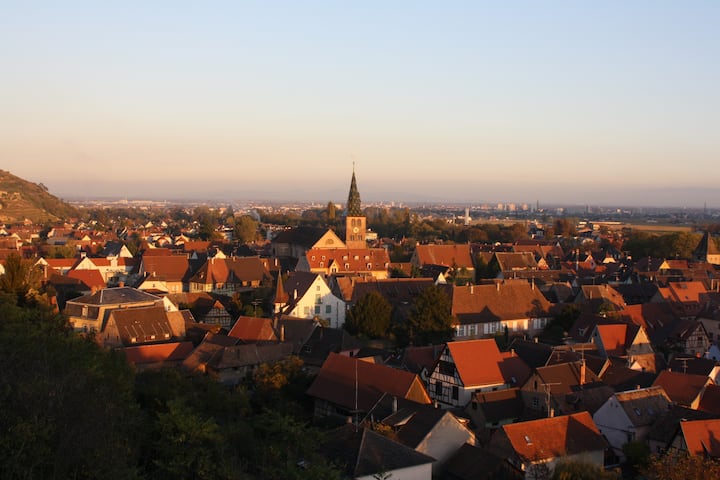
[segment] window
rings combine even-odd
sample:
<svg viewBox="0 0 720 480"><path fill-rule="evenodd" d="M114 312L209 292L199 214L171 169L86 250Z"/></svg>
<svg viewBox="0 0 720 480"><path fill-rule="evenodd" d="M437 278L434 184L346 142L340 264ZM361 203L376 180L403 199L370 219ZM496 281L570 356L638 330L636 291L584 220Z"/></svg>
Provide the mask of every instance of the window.
<svg viewBox="0 0 720 480"><path fill-rule="evenodd" d="M439 363L438 368L439 373L444 375L453 376L455 372L455 367L453 363L441 360Z"/></svg>
<svg viewBox="0 0 720 480"><path fill-rule="evenodd" d="M534 409L538 409L539 407L539 398L537 397L533 397L532 400L532 406Z"/></svg>
<svg viewBox="0 0 720 480"><path fill-rule="evenodd" d="M452 397L454 400L458 400L459 396L459 389L457 386L453 386L452 389Z"/></svg>
<svg viewBox="0 0 720 480"><path fill-rule="evenodd" d="M310 313L310 308L309 306L305 306L304 309L304 313L305 315L309 315Z"/></svg>
<svg viewBox="0 0 720 480"><path fill-rule="evenodd" d="M332 309L331 305L327 304L325 309L325 313L332 313Z"/></svg>
<svg viewBox="0 0 720 480"><path fill-rule="evenodd" d="M322 302L321 296L320 294L316 294L315 297L315 304L321 304Z"/></svg>
<svg viewBox="0 0 720 480"><path fill-rule="evenodd" d="M439 382L439 381L435 383L435 393L437 396L441 396L442 394L442 382Z"/></svg>
<svg viewBox="0 0 720 480"><path fill-rule="evenodd" d="M318 315L320 314L321 307L320 305L316 305L315 308L315 314Z"/></svg>

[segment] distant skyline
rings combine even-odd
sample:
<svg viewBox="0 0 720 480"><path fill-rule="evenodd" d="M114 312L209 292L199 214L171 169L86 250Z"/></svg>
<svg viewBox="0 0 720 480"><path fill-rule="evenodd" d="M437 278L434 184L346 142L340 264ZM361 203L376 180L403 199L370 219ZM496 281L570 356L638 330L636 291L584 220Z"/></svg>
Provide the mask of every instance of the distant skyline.
<svg viewBox="0 0 720 480"><path fill-rule="evenodd" d="M158 199L296 200L345 203L354 160L362 201L484 203L497 202L645 206L720 207L720 32L720 1L495 2L265 1L62 1L0 1L0 168L31 181L44 183L53 194L65 198L120 197Z"/></svg>

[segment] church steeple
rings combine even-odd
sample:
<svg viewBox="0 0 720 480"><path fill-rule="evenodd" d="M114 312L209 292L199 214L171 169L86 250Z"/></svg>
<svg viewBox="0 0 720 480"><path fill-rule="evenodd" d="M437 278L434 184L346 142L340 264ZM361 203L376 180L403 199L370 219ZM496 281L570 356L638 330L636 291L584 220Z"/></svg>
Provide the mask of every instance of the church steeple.
<svg viewBox="0 0 720 480"><path fill-rule="evenodd" d="M347 217L358 217L363 216L361 208L361 201L359 192L357 188L355 173L353 168L351 183L348 197L347 208Z"/></svg>
<svg viewBox="0 0 720 480"><path fill-rule="evenodd" d="M354 168L353 165L353 170L346 211L346 233L345 237L346 247L354 249L367 248L366 241L366 219L362 212L360 196L357 186Z"/></svg>

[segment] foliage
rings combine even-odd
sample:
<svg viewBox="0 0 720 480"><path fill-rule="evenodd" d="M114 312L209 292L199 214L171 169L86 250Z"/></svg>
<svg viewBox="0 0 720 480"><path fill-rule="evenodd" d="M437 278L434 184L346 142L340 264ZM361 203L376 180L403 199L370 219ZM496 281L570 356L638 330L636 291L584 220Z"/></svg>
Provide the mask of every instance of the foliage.
<svg viewBox="0 0 720 480"><path fill-rule="evenodd" d="M701 238L701 235L682 232L678 232L660 235L643 232L633 232L623 244L622 249L628 252L636 260L644 257L665 258L677 258L690 259Z"/></svg>
<svg viewBox="0 0 720 480"><path fill-rule="evenodd" d="M122 357L101 350L90 340L73 334L64 319L41 307L23 308L16 306L13 296L0 295L0 403L4 406L0 411L0 477L5 479L24 478L133 478L136 474L137 445L132 433L139 428L139 415L132 396L132 373Z"/></svg>
<svg viewBox="0 0 720 480"><path fill-rule="evenodd" d="M41 273L39 268L35 267L33 261L29 259L24 259L15 253L11 253L5 260L4 268L5 272L0 278L0 291L15 295L17 304L23 304L29 301L31 292L39 288Z"/></svg>
<svg viewBox="0 0 720 480"><path fill-rule="evenodd" d="M620 480L620 474L610 471L605 471L603 467L594 464L577 461L565 461L557 463L552 476L552 480Z"/></svg>
<svg viewBox="0 0 720 480"><path fill-rule="evenodd" d="M641 469L641 474L648 480L703 480L707 479L720 478L720 462L712 459L699 456L689 456L681 452L675 453L668 453L664 455L651 457L647 467Z"/></svg>
<svg viewBox="0 0 720 480"><path fill-rule="evenodd" d="M361 334L371 338L378 338L385 337L389 329L392 311L392 305L381 294L375 291L371 291L356 302L348 312L345 327L352 335Z"/></svg>
<svg viewBox="0 0 720 480"><path fill-rule="evenodd" d="M638 468L646 466L649 460L650 454L650 450L646 442L637 440L623 444L622 449L629 467L636 471Z"/></svg>
<svg viewBox="0 0 720 480"><path fill-rule="evenodd" d="M236 219L233 231L234 239L242 243L248 243L256 240L258 233L258 222L249 215L242 215Z"/></svg>
<svg viewBox="0 0 720 480"><path fill-rule="evenodd" d="M432 286L423 290L418 296L412 309L405 322L398 326L398 338L401 343L411 343L415 345L425 345L443 343L452 339L453 334L451 308L451 301L447 294L439 286Z"/></svg>
<svg viewBox="0 0 720 480"><path fill-rule="evenodd" d="M579 307L575 305L566 306L557 314L553 318L546 326L542 334L542 338L552 343L562 343L563 339L572 326L582 313Z"/></svg>

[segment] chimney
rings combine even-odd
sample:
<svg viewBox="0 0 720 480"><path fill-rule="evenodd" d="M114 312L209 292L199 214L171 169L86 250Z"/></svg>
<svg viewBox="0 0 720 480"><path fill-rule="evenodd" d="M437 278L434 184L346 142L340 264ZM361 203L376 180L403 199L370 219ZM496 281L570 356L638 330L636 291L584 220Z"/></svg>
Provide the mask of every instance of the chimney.
<svg viewBox="0 0 720 480"><path fill-rule="evenodd" d="M126 282L120 281L118 286L121 288L125 287L125 283Z"/></svg>
<svg viewBox="0 0 720 480"><path fill-rule="evenodd" d="M585 384L586 382L586 366L584 358L581 362L580 371L580 384L581 386Z"/></svg>
<svg viewBox="0 0 720 480"><path fill-rule="evenodd" d="M280 329L280 342L284 342L285 340L285 328L283 324Z"/></svg>
<svg viewBox="0 0 720 480"><path fill-rule="evenodd" d="M474 294L474 287L471 283L470 285L470 293L471 295Z"/></svg>
<svg viewBox="0 0 720 480"><path fill-rule="evenodd" d="M398 409L398 404L397 397L395 396L393 396L392 403L392 413L396 413Z"/></svg>
<svg viewBox="0 0 720 480"><path fill-rule="evenodd" d="M298 296L298 293L296 288L293 293L293 299L296 300Z"/></svg>
<svg viewBox="0 0 720 480"><path fill-rule="evenodd" d="M498 291L499 293L500 289L500 282L496 282L496 291Z"/></svg>
<svg viewBox="0 0 720 480"><path fill-rule="evenodd" d="M515 357L515 350L513 349L510 350L511 357Z"/></svg>
<svg viewBox="0 0 720 480"><path fill-rule="evenodd" d="M549 413L548 411L548 416L549 418L553 418L554 416L554 408L550 408Z"/></svg>

